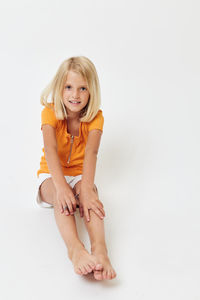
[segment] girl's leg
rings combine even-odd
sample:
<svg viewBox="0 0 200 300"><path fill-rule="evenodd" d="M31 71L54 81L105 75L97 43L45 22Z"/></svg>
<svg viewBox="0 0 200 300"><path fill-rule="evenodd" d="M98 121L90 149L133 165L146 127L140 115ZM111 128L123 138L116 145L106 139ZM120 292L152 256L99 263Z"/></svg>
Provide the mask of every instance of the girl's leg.
<svg viewBox="0 0 200 300"><path fill-rule="evenodd" d="M90 221L88 222L84 219L85 224L90 237L91 247L91 253L96 256L98 260L103 266L103 270L101 271L94 271L94 276L97 280L108 279L112 279L116 277L116 273L112 266L108 257L108 253L105 240L104 233L104 221L99 218L91 209L90 211Z"/></svg>
<svg viewBox="0 0 200 300"><path fill-rule="evenodd" d="M41 184L40 192L42 200L53 205L54 207L54 214L55 218L58 228L68 250L68 256L73 263L75 272L80 275L89 273L95 270L103 269L100 263L99 265L97 259L94 255L89 254L80 240L78 234L76 226L75 217L71 215L67 216L63 213L61 215L60 210L56 204L55 199L56 191L53 183L52 178L48 178Z"/></svg>
<svg viewBox="0 0 200 300"><path fill-rule="evenodd" d="M116 277L116 273L112 266L108 257L108 253L106 245L105 237L104 224L104 220L100 219L91 209L90 212L90 220L88 223L84 217L84 219L85 225L87 229L89 235L91 246L91 253L96 256L99 262L103 265L103 269L100 271L94 271L94 275L95 279L99 280L106 279L112 279ZM79 191L80 187L78 186L80 182L80 181L75 185L74 189L78 188ZM94 189L98 196L98 192L96 186L94 186Z"/></svg>

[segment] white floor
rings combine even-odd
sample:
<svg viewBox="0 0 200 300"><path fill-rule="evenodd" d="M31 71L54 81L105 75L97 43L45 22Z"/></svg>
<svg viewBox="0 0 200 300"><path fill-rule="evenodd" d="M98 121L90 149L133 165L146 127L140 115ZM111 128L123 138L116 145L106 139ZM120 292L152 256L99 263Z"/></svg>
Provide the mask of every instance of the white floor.
<svg viewBox="0 0 200 300"><path fill-rule="evenodd" d="M199 213L190 207L186 210L182 208L170 212L162 200L158 198L159 193L163 188L162 182L158 182L157 194L152 194L154 184L153 180L142 192L139 186L134 184L125 191L123 186L103 191L98 180L99 191L107 213L105 220L106 237L110 258L117 273L117 277L111 281L97 281L91 276L80 276L74 273L72 265L68 258L65 246L56 226L52 209L41 208L35 203L34 194L29 197L25 206L22 199L16 199L19 203L18 207L8 202L0 213L1 254L0 259L1 271L1 287L0 294L2 299L38 300L43 299L66 299L70 296L73 300L82 297L89 299L138 299L152 299L173 300L200 299L199 276L200 271L199 217ZM89 251L89 240L83 223L77 212L77 224L80 237ZM169 197L169 192L163 195L169 202L176 200ZM144 196L149 193L149 197Z"/></svg>

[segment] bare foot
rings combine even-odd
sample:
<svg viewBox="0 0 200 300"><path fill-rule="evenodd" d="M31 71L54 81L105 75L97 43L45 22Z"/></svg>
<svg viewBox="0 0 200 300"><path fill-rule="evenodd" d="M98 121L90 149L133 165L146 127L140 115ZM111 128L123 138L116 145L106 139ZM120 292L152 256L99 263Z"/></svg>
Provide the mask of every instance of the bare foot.
<svg viewBox="0 0 200 300"><path fill-rule="evenodd" d="M101 263L99 263L97 258L93 255L88 253L88 251L83 247L78 246L80 247L74 247L72 254L68 256L71 260L74 266L74 270L77 274L81 275L85 275L92 272L93 271L102 270L102 266Z"/></svg>
<svg viewBox="0 0 200 300"><path fill-rule="evenodd" d="M101 247L96 247L95 250L92 251L92 253L97 259L100 264L102 264L103 268L101 270L97 270L97 269L93 271L94 273L94 278L97 280L109 279L110 280L116 277L117 274L116 273L111 264L109 259L107 255L107 252Z"/></svg>

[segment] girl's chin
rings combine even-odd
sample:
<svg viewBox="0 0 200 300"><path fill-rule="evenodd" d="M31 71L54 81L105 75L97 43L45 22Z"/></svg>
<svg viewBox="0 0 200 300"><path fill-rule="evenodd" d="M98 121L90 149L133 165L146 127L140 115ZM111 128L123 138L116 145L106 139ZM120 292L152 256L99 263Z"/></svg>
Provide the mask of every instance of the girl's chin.
<svg viewBox="0 0 200 300"><path fill-rule="evenodd" d="M68 114L78 114L76 115L80 114L81 110L82 109L70 109L68 108L66 109Z"/></svg>

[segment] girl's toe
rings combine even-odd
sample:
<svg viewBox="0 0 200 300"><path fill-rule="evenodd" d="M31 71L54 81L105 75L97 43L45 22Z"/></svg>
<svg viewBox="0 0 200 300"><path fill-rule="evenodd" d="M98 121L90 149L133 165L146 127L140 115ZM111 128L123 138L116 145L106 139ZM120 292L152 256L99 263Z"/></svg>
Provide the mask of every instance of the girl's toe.
<svg viewBox="0 0 200 300"><path fill-rule="evenodd" d="M111 280L112 278L112 273L110 269L108 272L108 279Z"/></svg>
<svg viewBox="0 0 200 300"><path fill-rule="evenodd" d="M107 273L105 269L103 272L103 278L106 279L106 273Z"/></svg>
<svg viewBox="0 0 200 300"><path fill-rule="evenodd" d="M88 271L86 266L84 266L85 273L84 274L84 275L88 274Z"/></svg>
<svg viewBox="0 0 200 300"><path fill-rule="evenodd" d="M109 279L109 270L107 270L106 275L106 279Z"/></svg>
<svg viewBox="0 0 200 300"><path fill-rule="evenodd" d="M81 266L82 275L83 273L85 275L87 272L84 266Z"/></svg>
<svg viewBox="0 0 200 300"><path fill-rule="evenodd" d="M82 270L81 272L80 268L76 268L75 271L77 274L82 275Z"/></svg>
<svg viewBox="0 0 200 300"><path fill-rule="evenodd" d="M95 268L95 270L99 270L97 271L102 270L102 266L103 268L102 264L97 264Z"/></svg>
<svg viewBox="0 0 200 300"><path fill-rule="evenodd" d="M89 265L92 270L96 269L95 268L95 265L92 261Z"/></svg>
<svg viewBox="0 0 200 300"><path fill-rule="evenodd" d="M115 271L112 271L112 278L115 278L116 276L116 275Z"/></svg>
<svg viewBox="0 0 200 300"><path fill-rule="evenodd" d="M92 272L92 269L89 264L86 266L87 271L90 273Z"/></svg>
<svg viewBox="0 0 200 300"><path fill-rule="evenodd" d="M100 271L94 271L94 278L97 280L102 280L103 279L102 274L102 272Z"/></svg>

